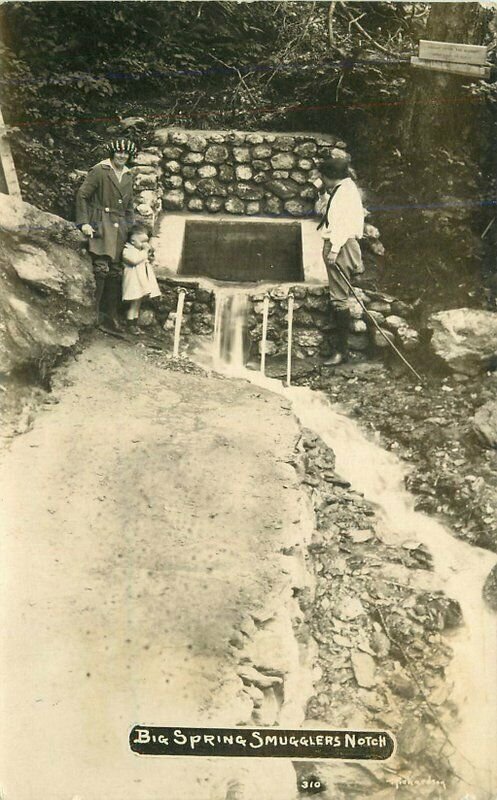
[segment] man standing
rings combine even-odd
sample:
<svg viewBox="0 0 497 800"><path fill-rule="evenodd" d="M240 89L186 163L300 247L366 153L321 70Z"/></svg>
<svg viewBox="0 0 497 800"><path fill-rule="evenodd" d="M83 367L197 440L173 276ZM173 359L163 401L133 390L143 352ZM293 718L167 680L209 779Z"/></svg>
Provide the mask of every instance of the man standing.
<svg viewBox="0 0 497 800"><path fill-rule="evenodd" d="M124 138L111 142L108 147L109 158L100 162L91 169L77 193L76 202L76 223L88 238L89 251L92 257L96 288L97 325L100 321L100 306L105 287L110 328L118 331L121 327L118 318L118 310L121 297L122 266L121 261L122 252L127 239L128 231L134 221L132 173L126 164L136 151L134 143Z"/></svg>
<svg viewBox="0 0 497 800"><path fill-rule="evenodd" d="M364 234L364 210L357 186L349 176L349 158L345 153L324 160L320 168L325 193L318 203L318 210L321 216L318 228L323 239L323 257L327 271L331 304L336 324L334 355L323 363L327 365L337 365L348 360L348 338L351 315L348 304L350 293L347 281L352 282L353 276L364 271L360 246L358 241Z"/></svg>

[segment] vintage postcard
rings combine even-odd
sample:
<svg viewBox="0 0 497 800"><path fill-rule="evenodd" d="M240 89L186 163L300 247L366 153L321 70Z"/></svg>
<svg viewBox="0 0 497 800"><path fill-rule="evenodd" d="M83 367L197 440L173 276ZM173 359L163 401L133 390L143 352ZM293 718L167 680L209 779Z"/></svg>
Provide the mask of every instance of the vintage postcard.
<svg viewBox="0 0 497 800"><path fill-rule="evenodd" d="M42 2L0 3L0 403L3 415L0 461L1 800L414 800L497 800L497 91L497 4L493 2L220 1Z"/></svg>

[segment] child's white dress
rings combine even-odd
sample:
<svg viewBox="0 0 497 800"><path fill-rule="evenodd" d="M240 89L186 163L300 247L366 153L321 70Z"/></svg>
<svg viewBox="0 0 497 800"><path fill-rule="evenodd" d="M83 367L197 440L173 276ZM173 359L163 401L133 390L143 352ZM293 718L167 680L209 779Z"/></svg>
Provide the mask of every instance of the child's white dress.
<svg viewBox="0 0 497 800"><path fill-rule="evenodd" d="M122 299L125 301L137 300L147 296L154 297L160 296L161 292L156 279L154 271L148 259L148 252L137 249L132 244L127 243L124 248L122 257L124 266L122 282Z"/></svg>

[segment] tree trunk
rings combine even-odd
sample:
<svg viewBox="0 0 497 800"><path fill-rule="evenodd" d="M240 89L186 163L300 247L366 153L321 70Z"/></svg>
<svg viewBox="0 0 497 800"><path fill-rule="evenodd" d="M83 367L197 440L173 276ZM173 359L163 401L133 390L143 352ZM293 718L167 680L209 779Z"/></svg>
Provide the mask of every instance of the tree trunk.
<svg viewBox="0 0 497 800"><path fill-rule="evenodd" d="M409 160L418 161L426 153L440 147L452 150L451 143L458 149L474 140L478 113L481 102L473 99L465 87L474 79L470 77L413 68L411 72L411 81L401 126L401 142L403 153ZM432 3L424 38L430 40L469 44L482 44L484 35L484 12L478 3L444 3Z"/></svg>

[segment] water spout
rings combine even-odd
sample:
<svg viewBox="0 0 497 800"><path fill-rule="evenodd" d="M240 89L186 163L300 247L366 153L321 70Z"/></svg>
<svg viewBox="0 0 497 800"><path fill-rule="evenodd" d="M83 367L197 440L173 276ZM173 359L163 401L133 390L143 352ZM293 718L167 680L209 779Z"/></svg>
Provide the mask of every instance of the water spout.
<svg viewBox="0 0 497 800"><path fill-rule="evenodd" d="M180 287L178 294L178 298L176 314L174 334L173 355L174 358L178 358L179 352L180 337L184 303L186 294L186 289Z"/></svg>
<svg viewBox="0 0 497 800"><path fill-rule="evenodd" d="M215 309L213 355L213 363L216 368L227 368L232 373L243 370L245 363L245 340L247 328L248 304L248 297L246 292L238 292L234 293L230 290L217 290L215 298Z"/></svg>
<svg viewBox="0 0 497 800"><path fill-rule="evenodd" d="M263 308L262 333L261 345L260 362L260 371L264 376L265 372L266 348L267 336L268 319L269 307L269 294L264 295Z"/></svg>
<svg viewBox="0 0 497 800"><path fill-rule="evenodd" d="M294 298L293 294L288 294L288 321L287 344L287 386L291 386L292 353L293 320Z"/></svg>

